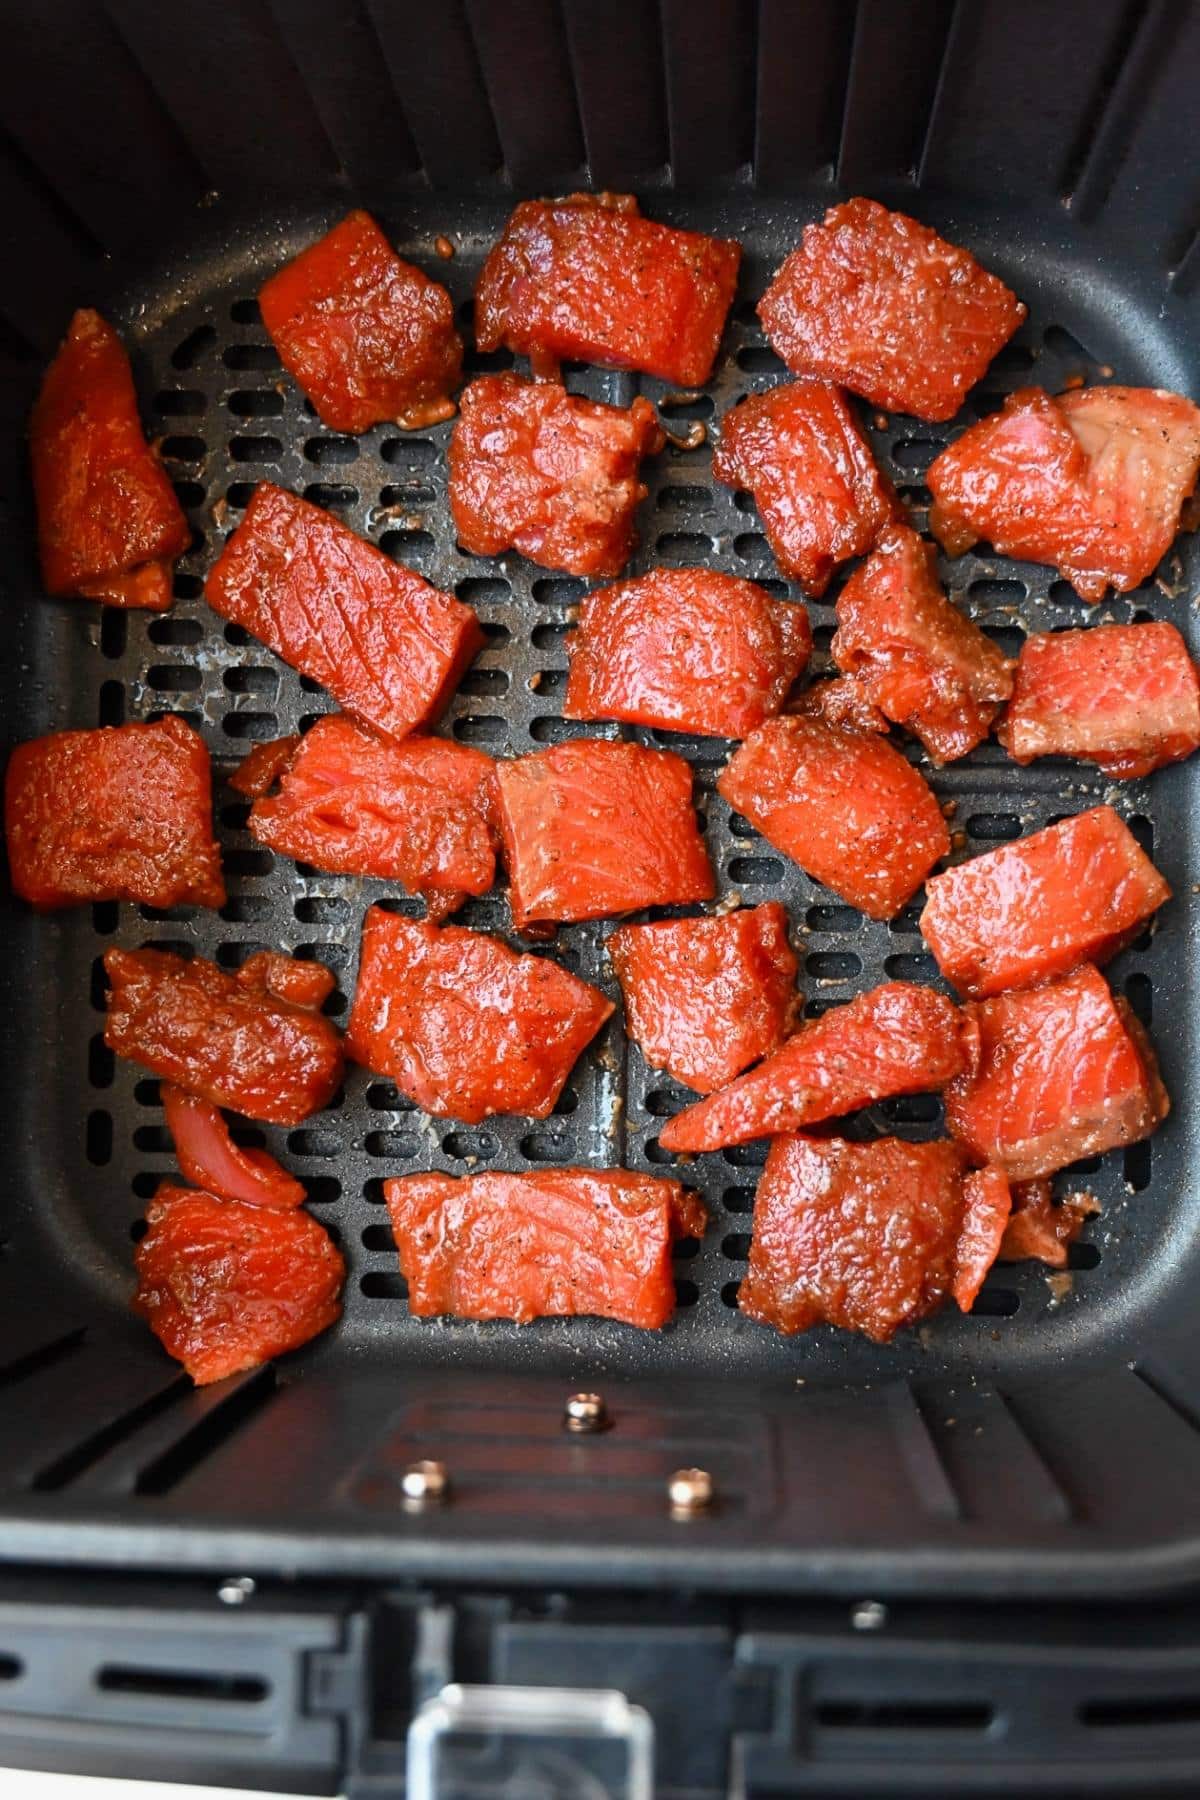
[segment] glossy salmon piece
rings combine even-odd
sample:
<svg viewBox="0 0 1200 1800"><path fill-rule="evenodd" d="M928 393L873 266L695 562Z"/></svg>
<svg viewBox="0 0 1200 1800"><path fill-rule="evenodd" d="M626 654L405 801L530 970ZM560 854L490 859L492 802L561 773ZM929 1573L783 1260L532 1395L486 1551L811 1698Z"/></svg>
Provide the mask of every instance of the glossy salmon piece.
<svg viewBox="0 0 1200 1800"><path fill-rule="evenodd" d="M265 481L257 486L244 517L207 578L205 597L215 612L240 624L299 672L320 683L357 719L388 737L399 739L437 719L485 638L474 612L396 563L318 507Z"/></svg>
<svg viewBox="0 0 1200 1800"><path fill-rule="evenodd" d="M792 371L838 383L881 407L932 421L948 420L1025 318L1027 310L1012 292L968 253L909 216L859 196L829 210L820 224L810 224L776 275L757 309L770 343Z"/></svg>
<svg viewBox="0 0 1200 1800"><path fill-rule="evenodd" d="M292 762L303 739L298 733L283 737L255 744L232 773L227 777L228 785L236 791L252 799L258 799L269 793Z"/></svg>
<svg viewBox="0 0 1200 1800"><path fill-rule="evenodd" d="M741 251L739 243L672 228L642 217L633 195L576 193L559 200L531 200L518 203L486 261L476 289L475 332L478 348L486 353L504 347L529 357L536 374L556 376L560 360L570 359L641 371L684 387L702 386L710 377L737 280Z"/></svg>
<svg viewBox="0 0 1200 1800"><path fill-rule="evenodd" d="M556 383L530 383L508 373L478 378L464 390L449 448L449 499L459 542L471 555L494 556L513 549L542 566L588 577L617 575L633 550L635 510L648 491L637 475L642 458L661 449L664 439L654 408L639 396L627 410L571 394Z"/></svg>
<svg viewBox="0 0 1200 1800"><path fill-rule="evenodd" d="M403 1276L408 1282L409 1313L421 1317L448 1314L471 1319L511 1319L523 1324L537 1317L591 1314L649 1329L661 1328L673 1313L672 1245L680 1237L702 1237L708 1219L700 1199L676 1182L619 1169L567 1168L520 1174L488 1172L461 1179L433 1173L386 1180L383 1185Z"/></svg>
<svg viewBox="0 0 1200 1800"><path fill-rule="evenodd" d="M789 715L769 721L745 739L718 780L718 792L774 846L795 860L807 874L873 918L889 919L912 897L938 860L950 851L949 833L938 802L920 773L883 737L829 721L816 711Z"/></svg>
<svg viewBox="0 0 1200 1800"><path fill-rule="evenodd" d="M1008 397L1002 410L968 429L932 462L925 479L934 499L929 528L951 554L959 554L982 537L1000 554L1055 566L1086 602L1101 601L1110 585L1125 593L1149 578L1180 529L1181 509L1195 487L1200 461L1200 409L1184 397L1161 390L1115 387L1073 390L1054 397L1039 389L1024 389Z"/></svg>
<svg viewBox="0 0 1200 1800"><path fill-rule="evenodd" d="M659 1136L663 1149L694 1154L823 1122L893 1096L938 1090L968 1066L960 1010L943 994L909 983L891 981L809 1020L762 1064L711 1097L685 1109L668 1122Z"/></svg>
<svg viewBox="0 0 1200 1800"><path fill-rule="evenodd" d="M711 1093L780 1045L799 999L796 993L797 960L789 942L787 912L779 902L771 902L718 916L620 926L608 939L606 948L623 992L627 1032L652 1067L664 1068L678 1081L700 1093Z"/></svg>
<svg viewBox="0 0 1200 1800"><path fill-rule="evenodd" d="M103 961L111 985L104 1040L113 1051L143 1065L162 1078L247 1117L293 1126L327 1105L339 1086L342 1073L342 1039L332 1023L305 1004L280 999L264 985L266 970L248 980L234 977L201 957L189 962L167 951L111 949Z"/></svg>
<svg viewBox="0 0 1200 1800"><path fill-rule="evenodd" d="M497 765L500 822L515 926L602 918L656 905L682 904L714 897L713 875L693 807L691 766L675 754L620 742L579 739Z"/></svg>
<svg viewBox="0 0 1200 1800"><path fill-rule="evenodd" d="M869 556L844 585L835 604L838 626L830 651L838 667L861 682L874 704L891 720L919 738L935 763L942 764L962 757L984 740L1013 686L1013 665L997 645L949 601L937 580L934 548L906 526L890 526Z"/></svg>
<svg viewBox="0 0 1200 1800"><path fill-rule="evenodd" d="M973 1159L999 1164L1015 1182L1050 1174L1077 1160L1147 1138L1166 1117L1170 1106L1148 1038L1122 997L1114 996L1100 972L1088 965L1061 980L1032 990L1004 993L966 1008L974 1030L972 1056L967 1071L946 1087L946 1126Z"/></svg>
<svg viewBox="0 0 1200 1800"><path fill-rule="evenodd" d="M1045 755L1069 756L1094 763L1115 779L1145 776L1162 765L1189 757L1200 745L1200 680L1181 634L1170 622L1150 621L1034 635L1026 639L1021 651L1012 700L996 734L1012 758L1023 765Z"/></svg>
<svg viewBox="0 0 1200 1800"><path fill-rule="evenodd" d="M302 1346L337 1320L345 1271L343 1259L324 1228L306 1212L272 1210L165 1183L158 1190L147 1212L148 1230L133 1253L139 1283L132 1305L198 1386L216 1382Z"/></svg>
<svg viewBox="0 0 1200 1800"><path fill-rule="evenodd" d="M754 583L716 571L697 569L660 569L587 596L582 603L579 624L569 643L571 665L562 714L571 719L613 719L665 729L738 739L779 711L812 652L811 630L806 609L801 604L775 600Z"/></svg>
<svg viewBox="0 0 1200 1800"><path fill-rule="evenodd" d="M1038 1260L1054 1268L1065 1268L1069 1260L1069 1248L1091 1218L1101 1210L1095 1197L1085 1192L1067 1193L1057 1205L1053 1202L1051 1183L1047 1177L1013 1184L1013 1211L1004 1231L997 1260L1004 1262Z"/></svg>
<svg viewBox="0 0 1200 1800"><path fill-rule="evenodd" d="M96 312L84 309L74 314L66 337L44 379L31 419L30 442L42 579L49 595L92 598L121 606L162 610L171 605L171 562L191 543L191 530L158 454L145 442L129 361L118 335Z"/></svg>
<svg viewBox="0 0 1200 1800"><path fill-rule="evenodd" d="M18 745L9 759L5 783L5 818L10 876L15 893L43 910L110 898L166 909L180 904L220 907L226 901L219 849L213 835L211 764L200 734L175 716L153 723L56 733Z"/></svg>
<svg viewBox="0 0 1200 1800"><path fill-rule="evenodd" d="M357 434L382 421L408 429L430 426L454 415L452 395L462 376L462 344L454 325L454 305L446 289L397 255L373 217L357 209L273 275L259 291L262 320L285 366L314 406L323 423L335 431Z"/></svg>
<svg viewBox="0 0 1200 1800"><path fill-rule="evenodd" d="M307 1194L303 1184L292 1176L265 1150L236 1144L221 1111L210 1102L166 1082L161 1089L164 1122L173 1140L180 1171L188 1182L220 1198L289 1211L304 1203Z"/></svg>
<svg viewBox="0 0 1200 1800"><path fill-rule="evenodd" d="M579 1055L613 1013L613 1004L598 990L545 957L516 953L495 937L454 926L439 927L370 908L364 923L358 983L347 1031L347 1055L389 1079L425 1112L474 1124L497 1112L543 1119L550 1114Z"/></svg>
<svg viewBox="0 0 1200 1800"><path fill-rule="evenodd" d="M825 592L836 564L869 550L884 527L903 513L844 397L834 386L818 380L802 379L745 397L722 419L720 440L714 452L713 471L723 483L751 491L777 564L816 598Z"/></svg>
<svg viewBox="0 0 1200 1800"><path fill-rule="evenodd" d="M1168 885L1113 808L1102 805L976 857L931 879L919 927L944 976L964 993L979 998L1008 988L1029 986L1063 974L1087 961L1104 962L1131 941L1172 893Z"/></svg>
<svg viewBox="0 0 1200 1800"><path fill-rule="evenodd" d="M1000 1257L1012 1214L1013 1195L1005 1172L993 1165L967 1174L963 1184L965 1210L957 1251L957 1267L951 1292L961 1311L971 1311L987 1273Z"/></svg>
<svg viewBox="0 0 1200 1800"><path fill-rule="evenodd" d="M336 975L321 962L274 951L259 951L250 956L240 967L235 978L239 986L251 992L261 993L305 1010L320 1011L336 987Z"/></svg>

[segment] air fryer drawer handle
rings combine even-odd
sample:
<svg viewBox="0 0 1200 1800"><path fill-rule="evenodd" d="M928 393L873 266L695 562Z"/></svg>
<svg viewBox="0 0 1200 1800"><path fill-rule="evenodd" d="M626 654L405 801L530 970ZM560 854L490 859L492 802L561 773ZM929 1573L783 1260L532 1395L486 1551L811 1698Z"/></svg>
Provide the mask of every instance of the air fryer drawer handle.
<svg viewBox="0 0 1200 1800"><path fill-rule="evenodd" d="M469 1686L450 1684L420 1707L407 1734L406 1800L556 1800L652 1800L654 1728L649 1714L615 1690L493 1685Z"/></svg>

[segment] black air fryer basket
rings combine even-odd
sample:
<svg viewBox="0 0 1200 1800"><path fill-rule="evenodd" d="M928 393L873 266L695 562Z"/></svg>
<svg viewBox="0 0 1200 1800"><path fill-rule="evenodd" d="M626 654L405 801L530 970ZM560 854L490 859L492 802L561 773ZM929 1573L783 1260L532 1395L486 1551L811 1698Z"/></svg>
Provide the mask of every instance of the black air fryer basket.
<svg viewBox="0 0 1200 1800"><path fill-rule="evenodd" d="M1158 1137L1068 1174L1104 1207L1059 1280L1033 1263L994 1270L971 1317L948 1312L884 1348L824 1329L784 1341L736 1312L762 1145L699 1159L711 1230L677 1267L678 1315L660 1335L582 1319L518 1327L409 1319L380 1187L388 1174L588 1163L663 1171L656 1132L684 1095L628 1048L617 1020L582 1060L549 1120L433 1121L359 1068L326 1114L262 1139L302 1176L349 1269L341 1326L279 1365L197 1391L128 1311L133 1233L171 1158L155 1083L104 1049L102 955L111 944L187 945L230 968L264 945L315 955L339 973L343 1022L366 905L422 910L385 883L313 874L259 848L232 789L217 794L230 901L219 913L104 905L41 919L6 901L2 960L7 1171L0 1217L0 1762L380 1795L400 1793L408 1726L448 1683L579 1690L580 1717L611 1689L622 1755L647 1733L661 1794L1190 1792L1200 1789L1200 1624L1188 1606L1200 1573L1200 1181L1193 1079L1200 1043L1195 762L1114 789L1084 764L1011 765L994 742L934 777L970 855L1105 799L1119 808L1177 896L1110 974L1154 1034L1175 1109ZM330 698L204 606L202 580L260 478L301 492L478 611L489 640L439 728L498 757L617 727L563 724L564 638L584 584L510 557L478 559L458 550L445 503L448 427L345 438L322 427L274 356L254 300L264 276L356 203L375 211L398 250L451 287L468 340L468 373L512 363L470 349L472 284L517 195L632 188L651 217L742 239L745 269L713 382L697 397L644 378L567 366L572 389L623 404L642 391L682 428L779 379L753 305L804 225L836 198L861 191L916 214L974 251L1028 303L1029 319L948 428L864 412L879 460L922 527L936 449L1015 386L1115 379L1200 394L1199 8L1183 3L1061 0L318 0L47 0L5 8L0 73L0 325L4 746L43 731L178 713L199 727L224 775L249 748L331 708ZM196 531L165 616L44 600L37 579L23 432L39 374L78 304L103 309L130 345L143 409ZM888 977L936 980L911 907L887 925L865 921L778 856L715 795L726 744L637 731L690 757L721 894L785 901L796 929L809 1015ZM651 460L634 569L705 563L786 592L752 509L712 478L710 442ZM1028 632L1081 623L1084 609L1051 570L970 554L942 565L953 596L1012 654ZM1148 586L1086 618L1170 618L1196 646L1200 558L1184 537ZM599 926L561 928L547 953L615 994ZM672 1516L667 1477L690 1465L710 1472L717 1501L703 1516ZM879 1107L876 1127L921 1138L939 1130L939 1104L924 1096ZM441 1506L406 1504L400 1478L420 1458L443 1462L452 1486ZM614 1425L598 1436L564 1432L563 1405L577 1389L602 1391ZM464 908L463 923L508 933L507 897L502 889ZM811 607L820 670L833 630L833 594Z"/></svg>

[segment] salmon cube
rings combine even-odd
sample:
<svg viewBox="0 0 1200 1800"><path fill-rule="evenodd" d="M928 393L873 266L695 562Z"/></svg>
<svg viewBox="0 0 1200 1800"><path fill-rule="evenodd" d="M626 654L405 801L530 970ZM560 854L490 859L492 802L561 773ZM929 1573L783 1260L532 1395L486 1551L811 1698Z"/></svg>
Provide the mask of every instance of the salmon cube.
<svg viewBox="0 0 1200 1800"><path fill-rule="evenodd" d="M258 951L250 956L237 971L236 982L249 992L265 994L291 1005L310 1011L320 1011L336 987L336 976L321 962L274 951Z"/></svg>
<svg viewBox="0 0 1200 1800"><path fill-rule="evenodd" d="M940 1089L967 1066L959 1009L941 993L908 983L892 982L880 986L807 1022L762 1064L711 1097L689 1107L668 1122L659 1137L664 1149L693 1154L820 1123L890 1097Z"/></svg>
<svg viewBox="0 0 1200 1800"><path fill-rule="evenodd" d="M478 348L486 353L503 347L529 356L536 374L555 375L562 358L645 372L684 387L701 386L709 379L737 281L741 252L739 243L668 227L641 216L635 196L578 193L559 200L527 200L517 205L485 263L476 290L475 329Z"/></svg>
<svg viewBox="0 0 1200 1800"><path fill-rule="evenodd" d="M165 1125L171 1136L181 1172L189 1182L220 1198L287 1210L303 1205L307 1194L302 1183L289 1175L267 1151L235 1143L222 1112L210 1102L165 1082L160 1090Z"/></svg>
<svg viewBox="0 0 1200 1800"><path fill-rule="evenodd" d="M1167 621L1103 625L1092 629L1037 634L1025 640L1018 663L1013 697L997 734L1012 758L1023 765L1048 754L1074 757L1095 763L1111 778L1143 777L1162 765L1189 757L1200 745L1200 680L1181 634Z"/></svg>
<svg viewBox="0 0 1200 1800"><path fill-rule="evenodd" d="M302 1346L337 1320L345 1271L344 1260L324 1228L307 1212L272 1210L165 1183L159 1187L147 1213L148 1229L133 1253L139 1282L132 1306L148 1323L170 1356L180 1362L198 1386L219 1381Z"/></svg>
<svg viewBox="0 0 1200 1800"><path fill-rule="evenodd" d="M389 1079L425 1112L474 1124L497 1112L544 1118L550 1114L579 1055L613 1013L614 1007L601 992L545 957L517 953L494 937L453 926L438 927L370 908L364 923L358 983L347 1032L347 1055Z"/></svg>
<svg viewBox="0 0 1200 1800"><path fill-rule="evenodd" d="M622 989L628 1034L651 1066L664 1068L678 1081L700 1093L710 1093L780 1045L796 1005L797 960L789 942L787 911L777 901L719 916L620 926L608 939L607 950Z"/></svg>
<svg viewBox="0 0 1200 1800"><path fill-rule="evenodd" d="M714 879L692 803L692 773L689 764L675 754L612 741L576 740L497 765L500 819L514 924L519 931L528 925L602 918L656 905L681 904L713 898Z"/></svg>
<svg viewBox="0 0 1200 1800"><path fill-rule="evenodd" d="M324 424L336 431L357 434L385 420L408 430L433 425L454 415L452 395L462 376L462 343L454 327L454 305L447 290L397 255L372 216L357 209L268 279L258 294L261 316L283 363L310 400Z"/></svg>
<svg viewBox="0 0 1200 1800"><path fill-rule="evenodd" d="M816 598L824 593L836 564L868 551L885 525L901 516L899 505L839 389L823 381L804 379L745 397L724 417L713 461L714 472L722 482L751 491L777 564Z"/></svg>
<svg viewBox="0 0 1200 1800"><path fill-rule="evenodd" d="M5 786L5 818L10 874L15 893L43 909L105 899L126 900L164 909L183 904L218 907L226 901L219 850L213 835L210 755L198 733L173 715L155 723L56 733L17 746L9 760Z"/></svg>
<svg viewBox="0 0 1200 1800"><path fill-rule="evenodd" d="M1110 585L1126 593L1150 576L1179 531L1183 504L1193 492L1200 463L1200 408L1184 397L1161 390L1114 387L1073 390L1055 397L1039 389L1024 389L1008 397L1002 410L968 429L933 461L925 479L934 499L929 527L951 554L959 554L983 537L998 554L1053 565L1087 602L1101 601Z"/></svg>
<svg viewBox="0 0 1200 1800"><path fill-rule="evenodd" d="M1149 1041L1124 999L1113 995L1102 975L1089 964L1061 980L1031 990L1001 994L967 1007L974 1043L968 1069L945 1089L946 1126L973 1159L1001 1165L1015 1182L1048 1175L1077 1160L1149 1137L1167 1115L1170 1106Z"/></svg>
<svg viewBox="0 0 1200 1800"><path fill-rule="evenodd" d="M270 483L259 483L243 518L207 578L205 597L214 611L244 627L302 674L320 683L357 719L388 737L400 739L437 718L485 638L474 612L392 560L320 508Z"/></svg>
<svg viewBox="0 0 1200 1800"><path fill-rule="evenodd" d="M1133 940L1172 891L1113 808L1102 805L979 856L931 879L919 927L944 976L963 993L979 998L1008 988L1029 986L1066 973L1085 961L1104 962Z"/></svg>
<svg viewBox="0 0 1200 1800"><path fill-rule="evenodd" d="M523 1324L537 1317L592 1314L652 1330L666 1324L676 1305L671 1256L677 1238L703 1236L707 1221L701 1200L676 1182L619 1169L567 1168L520 1174L488 1172L461 1179L431 1172L384 1181L384 1192L413 1316L449 1314L468 1319L509 1319Z"/></svg>
<svg viewBox="0 0 1200 1800"><path fill-rule="evenodd" d="M885 533L870 556L846 581L836 602L838 628L830 649L838 667L861 682L874 704L890 719L918 737L935 763L942 764L964 756L986 738L1000 708L1013 690L1013 665L994 642L947 599L937 579L934 548L906 526L892 526Z"/></svg>
<svg viewBox="0 0 1200 1800"><path fill-rule="evenodd" d="M628 410L573 395L557 384L526 382L510 374L479 377L464 391L449 448L450 504L460 544L473 555L492 556L514 549L541 566L587 576L616 576L633 551L635 510L648 491L638 478L640 459L660 449L664 439L653 407L639 396Z"/></svg>
<svg viewBox="0 0 1200 1800"><path fill-rule="evenodd" d="M570 646L571 664L563 710L565 718L620 720L656 728L739 738L779 711L812 652L811 628L804 605L773 599L752 582L715 571L698 569L661 569L586 596Z"/></svg>
<svg viewBox="0 0 1200 1800"><path fill-rule="evenodd" d="M1050 1178L1042 1177L1012 1184L1012 1212L1004 1231L997 1260L1004 1262L1038 1260L1053 1268L1063 1269L1068 1265L1070 1245L1075 1242L1090 1219L1100 1212L1099 1202L1087 1192L1070 1192L1054 1203Z"/></svg>
<svg viewBox="0 0 1200 1800"><path fill-rule="evenodd" d="M776 275L758 307L768 339L792 371L837 382L879 406L931 421L948 420L1025 318L1027 310L1012 292L969 254L914 219L859 196L829 210L820 224L810 224Z"/></svg>
<svg viewBox="0 0 1200 1800"><path fill-rule="evenodd" d="M172 601L171 564L191 543L191 529L157 453L145 442L129 360L117 334L96 312L85 310L74 314L66 337L44 379L31 419L30 442L42 578L49 595L89 598L124 607L164 610Z"/></svg>

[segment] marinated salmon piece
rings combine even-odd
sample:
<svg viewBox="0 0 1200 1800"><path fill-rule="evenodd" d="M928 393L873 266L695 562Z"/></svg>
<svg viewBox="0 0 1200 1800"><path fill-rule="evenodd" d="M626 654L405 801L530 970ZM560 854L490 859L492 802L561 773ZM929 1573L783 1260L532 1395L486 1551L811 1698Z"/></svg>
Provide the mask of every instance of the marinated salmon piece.
<svg viewBox="0 0 1200 1800"><path fill-rule="evenodd" d="M268 1151L236 1144L221 1111L210 1102L166 1082L161 1089L164 1122L174 1142L176 1158L186 1180L219 1197L288 1211L304 1203L306 1194L303 1184L287 1173Z"/></svg>
<svg viewBox="0 0 1200 1800"><path fill-rule="evenodd" d="M997 645L949 601L937 580L934 548L906 526L889 526L866 561L848 578L835 603L838 625L830 650L838 667L861 682L874 704L892 721L918 736L935 763L942 764L966 755L987 737L998 712L1013 690L1013 665Z"/></svg>
<svg viewBox="0 0 1200 1800"><path fill-rule="evenodd" d="M919 927L944 976L964 993L979 998L1008 988L1029 986L1063 974L1087 961L1103 963L1133 939L1172 891L1113 808L1102 805L976 857L931 879Z"/></svg>
<svg viewBox="0 0 1200 1800"><path fill-rule="evenodd" d="M671 1258L676 1239L703 1236L708 1217L699 1198L676 1182L619 1169L565 1168L518 1174L488 1172L461 1179L430 1172L384 1181L384 1191L412 1315L450 1314L467 1319L508 1319L523 1323L542 1316L592 1314L652 1330L664 1325L676 1305Z"/></svg>
<svg viewBox="0 0 1200 1800"><path fill-rule="evenodd" d="M1100 973L1089 964L1065 978L1031 990L1000 994L966 1008L973 1028L969 1068L945 1089L946 1126L974 1161L997 1163L1016 1182L1051 1174L1070 1162L1148 1137L1168 1114L1170 1104L1145 1032L1122 998L1114 996Z"/></svg>
<svg viewBox="0 0 1200 1800"><path fill-rule="evenodd" d="M1182 636L1171 623L1151 621L1033 635L1025 640L1017 667L1014 695L996 734L1014 760L1024 765L1044 755L1063 755L1095 763L1114 779L1143 777L1162 765L1189 757L1200 745L1200 681Z"/></svg>
<svg viewBox="0 0 1200 1800"><path fill-rule="evenodd" d="M797 960L789 942L787 910L778 902L769 902L718 916L620 926L609 938L606 948L622 989L628 1033L651 1066L665 1068L676 1080L700 1093L710 1093L780 1045L796 1007Z"/></svg>
<svg viewBox="0 0 1200 1800"><path fill-rule="evenodd" d="M655 905L681 904L713 898L714 879L692 802L692 772L688 763L672 753L619 742L577 739L497 765L500 822L514 924L519 931L532 924L605 918Z"/></svg>
<svg viewBox="0 0 1200 1800"><path fill-rule="evenodd" d="M97 900L125 900L165 909L181 904L220 907L226 901L219 849L213 835L211 764L205 742L184 720L171 716L154 723L56 733L18 745L9 759L5 784L5 819L10 875L14 892L42 910Z"/></svg>
<svg viewBox="0 0 1200 1800"><path fill-rule="evenodd" d="M715 571L699 569L660 569L589 595L583 601L578 628L570 642L571 664L563 710L566 718L620 720L652 727L738 739L779 711L811 654L812 636L806 609L800 604L775 600L752 582Z"/></svg>
<svg viewBox="0 0 1200 1800"><path fill-rule="evenodd" d="M320 1011L336 987L336 975L321 962L274 951L259 951L250 956L240 967L235 978L239 986L310 1011Z"/></svg>
<svg viewBox="0 0 1200 1800"><path fill-rule="evenodd" d="M198 1386L216 1382L302 1346L337 1320L345 1271L343 1259L324 1228L306 1212L272 1210L164 1183L148 1208L148 1230L133 1254L139 1283L132 1304L173 1358L180 1362Z"/></svg>
<svg viewBox="0 0 1200 1800"><path fill-rule="evenodd" d="M1184 397L1161 390L1114 386L1070 391L1055 397L1039 389L1023 389L1007 398L1002 410L971 427L932 462L925 479L934 499L929 527L951 554L959 554L982 537L1000 554L1053 565L1087 602L1101 601L1110 585L1125 593L1149 577L1179 531L1183 504L1193 492L1200 463L1200 409Z"/></svg>
<svg viewBox="0 0 1200 1800"><path fill-rule="evenodd" d="M663 1148L691 1155L827 1121L889 1097L939 1089L968 1066L962 1022L958 1008L941 993L909 983L891 981L809 1020L763 1063L710 1098L694 1104L669 1120L659 1137Z"/></svg>
<svg viewBox="0 0 1200 1800"><path fill-rule="evenodd" d="M957 1251L957 1269L952 1289L953 1297L963 1313L971 1311L987 1273L1001 1255L1012 1212L1013 1196L1007 1177L1002 1169L989 1166L966 1175L963 1186L965 1210Z"/></svg>
<svg viewBox="0 0 1200 1800"><path fill-rule="evenodd" d="M254 1119L295 1126L330 1102L343 1075L341 1037L330 1020L303 1004L278 998L264 986L267 970L256 971L257 979L240 980L200 957L188 962L171 953L149 949L130 951L114 948L105 953L104 966L111 985L104 1041L115 1053L142 1064L160 1077L212 1102Z"/></svg>
<svg viewBox="0 0 1200 1800"><path fill-rule="evenodd" d="M384 420L409 429L433 425L454 415L453 392L462 377L462 343L454 327L454 305L447 290L397 255L370 214L356 209L266 281L258 296L262 319L284 365L313 404L324 424L336 431L357 434Z"/></svg>
<svg viewBox="0 0 1200 1800"><path fill-rule="evenodd" d="M347 711L388 738L402 738L437 718L485 638L474 612L392 560L320 508L270 483L259 483L238 529L233 533L207 579L205 596L211 608L258 637L286 662L327 689Z"/></svg>
<svg viewBox="0 0 1200 1800"><path fill-rule="evenodd" d="M461 546L474 555L494 556L513 549L542 566L588 577L617 575L633 550L635 510L648 491L637 477L641 459L663 447L664 437L652 406L639 396L628 410L573 395L556 383L528 382L508 373L478 378L465 389L448 451L450 505Z"/></svg>
<svg viewBox="0 0 1200 1800"><path fill-rule="evenodd" d="M492 936L454 926L439 927L370 908L364 923L358 983L347 1032L346 1054L395 1084L425 1112L474 1124L497 1112L544 1118L550 1114L579 1055L613 1013L613 1004L598 990L547 958L517 953Z"/></svg>
<svg viewBox="0 0 1200 1800"><path fill-rule="evenodd" d="M806 226L800 243L784 262L757 308L771 344L792 371L839 383L878 406L932 421L949 420L1027 315L1025 305L967 252L907 215L858 196L829 210L821 223Z"/></svg>
<svg viewBox="0 0 1200 1800"><path fill-rule="evenodd" d="M723 483L751 491L777 564L817 598L825 591L836 564L868 551L885 525L903 515L841 391L824 381L803 379L743 398L724 418L713 460L714 473Z"/></svg>
<svg viewBox="0 0 1200 1800"><path fill-rule="evenodd" d="M1055 1268L1066 1268L1069 1258L1069 1249L1089 1220L1100 1212L1099 1202L1087 1192L1068 1193L1057 1203L1053 1201L1051 1183L1047 1177L1014 1184L1012 1190L1013 1211L1004 1231L997 1260L1004 1262L1037 1260Z"/></svg>
<svg viewBox="0 0 1200 1800"><path fill-rule="evenodd" d="M531 200L518 203L486 261L476 289L475 331L478 348L486 353L503 347L528 356L537 375L555 376L562 358L645 372L684 387L700 386L709 380L737 280L742 248L737 242L672 228L642 217L634 195L576 193L559 200Z"/></svg>
<svg viewBox="0 0 1200 1800"><path fill-rule="evenodd" d="M228 785L238 792L252 799L258 799L268 794L291 763L302 741L300 734L294 734L255 744L232 774L227 777Z"/></svg>
<svg viewBox="0 0 1200 1800"><path fill-rule="evenodd" d="M934 794L918 771L883 737L846 725L833 724L817 710L770 720L747 737L718 780L718 792L777 848L794 859L806 873L873 918L890 918L909 900L950 845L946 823Z"/></svg>

